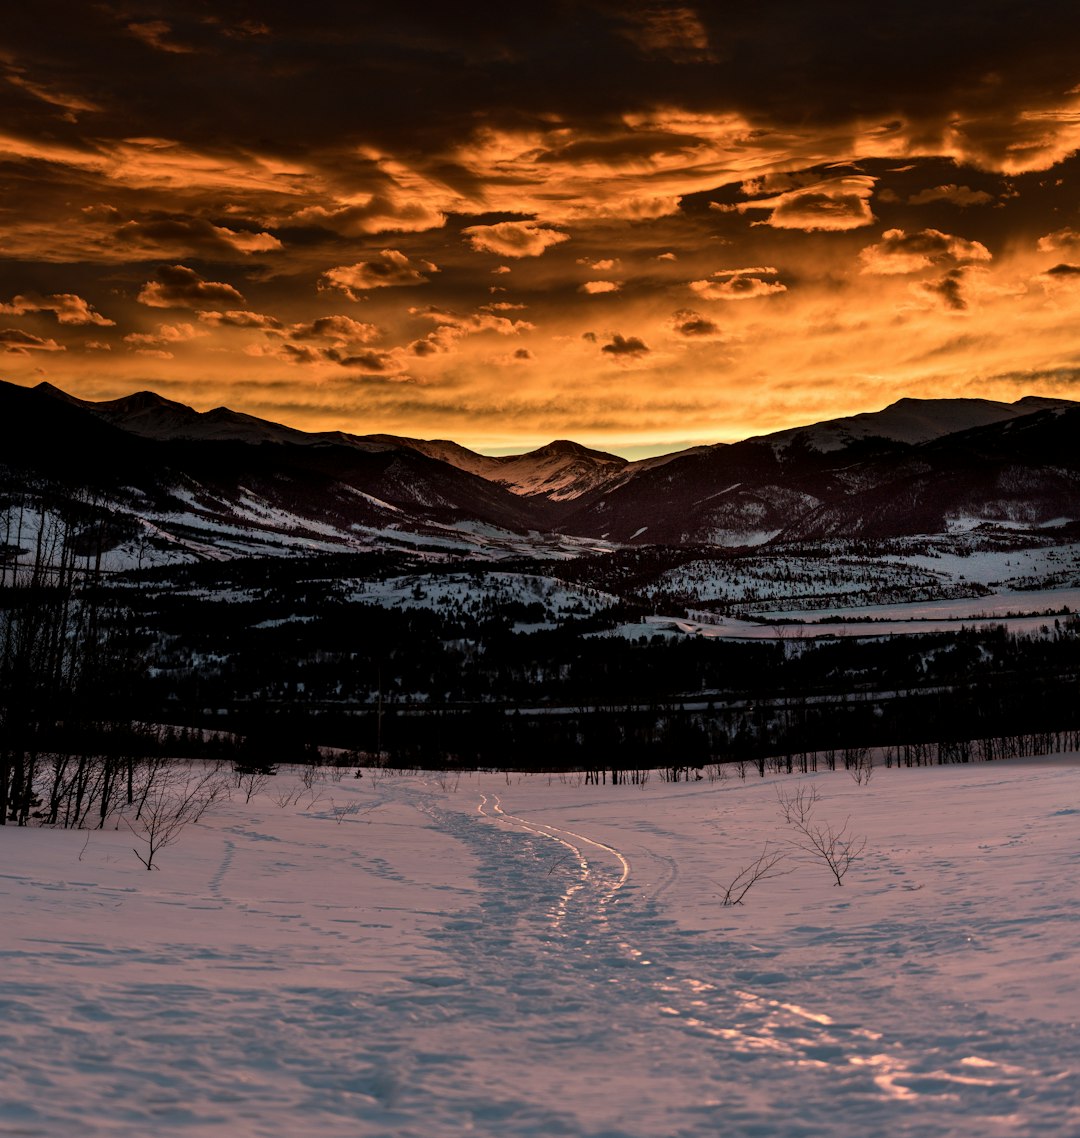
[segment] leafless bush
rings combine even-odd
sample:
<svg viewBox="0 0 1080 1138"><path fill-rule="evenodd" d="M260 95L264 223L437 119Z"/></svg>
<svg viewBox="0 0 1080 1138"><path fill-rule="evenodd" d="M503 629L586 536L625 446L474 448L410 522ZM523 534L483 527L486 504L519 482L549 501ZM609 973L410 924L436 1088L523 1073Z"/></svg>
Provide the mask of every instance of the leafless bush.
<svg viewBox="0 0 1080 1138"><path fill-rule="evenodd" d="M128 827L145 848L145 852L133 847L133 851L148 871L155 868L154 860L159 850L175 841L186 826L197 822L211 805L230 794L228 782L219 765L199 769L172 767L162 774L160 770L142 800L139 811L133 820L124 816Z"/></svg>
<svg viewBox="0 0 1080 1138"><path fill-rule="evenodd" d="M453 793L457 791L460 781L461 775L459 771L453 771L443 770L434 772L434 780L439 788L445 793Z"/></svg>
<svg viewBox="0 0 1080 1138"><path fill-rule="evenodd" d="M270 778L277 772L273 766L262 766L255 764L237 763L234 769L237 787L245 793L245 803L249 803L256 793L265 788Z"/></svg>
<svg viewBox="0 0 1080 1138"><path fill-rule="evenodd" d="M801 826L807 823L818 800L818 791L815 785L803 785L793 790L786 790L778 784L775 789L776 797L785 823Z"/></svg>
<svg viewBox="0 0 1080 1138"><path fill-rule="evenodd" d="M788 855L784 849L770 848L770 844L766 842L758 858L741 869L726 887L723 887L722 902L723 906L732 906L742 904L743 900L752 887L758 882L786 874L791 871L778 868Z"/></svg>
<svg viewBox="0 0 1080 1138"><path fill-rule="evenodd" d="M800 849L824 861L835 879L836 886L841 886L843 877L866 848L867 838L852 834L849 829L850 818L838 829L829 823L815 824L809 821L795 824L801 836L793 842Z"/></svg>
<svg viewBox="0 0 1080 1138"><path fill-rule="evenodd" d="M872 749L866 748L860 748L852 753L851 762L848 767L849 773L857 785L861 786L868 785L873 776L875 765Z"/></svg>

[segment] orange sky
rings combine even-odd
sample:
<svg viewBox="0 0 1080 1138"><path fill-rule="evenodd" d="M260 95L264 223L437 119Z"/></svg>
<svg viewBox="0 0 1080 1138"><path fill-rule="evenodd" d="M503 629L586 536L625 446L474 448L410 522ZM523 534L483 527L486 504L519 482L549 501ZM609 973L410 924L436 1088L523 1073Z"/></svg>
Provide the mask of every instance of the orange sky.
<svg viewBox="0 0 1080 1138"><path fill-rule="evenodd" d="M526 3L496 18L474 6L406 20L368 3L328 3L314 15L293 4L187 3L50 4L12 15L0 61L0 332L5 378L30 385L44 378L84 398L111 398L145 387L204 409L220 404L306 428L448 437L477 448L527 448L560 436L633 455L738 437L885 405L900 396L1073 395L1080 352L1080 52L1080 14L1072 3L914 4L873 18L848 3L766 3L736 15L728 4Z"/></svg>

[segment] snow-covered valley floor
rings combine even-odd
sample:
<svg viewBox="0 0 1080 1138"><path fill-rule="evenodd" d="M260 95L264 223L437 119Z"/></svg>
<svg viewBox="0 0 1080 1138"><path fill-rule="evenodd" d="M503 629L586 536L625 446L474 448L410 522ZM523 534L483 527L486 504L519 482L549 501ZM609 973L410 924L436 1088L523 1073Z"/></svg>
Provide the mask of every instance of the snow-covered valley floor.
<svg viewBox="0 0 1080 1138"><path fill-rule="evenodd" d="M511 1136L618 1138L822 1136L1065 1135L1080 1133L1077 971L1080 957L1080 757L955 767L880 770L862 787L842 772L700 783L595 786L544 776L391 776L323 783L293 804L279 807L292 776L281 774L254 800L217 806L160 853L160 871L142 869L127 828L88 833L0 828L0 1134L228 1138ZM778 808L776 788L817 787L814 816L868 840L839 889L823 865L793 851L784 876L757 883L740 907L722 906L723 887L770 842L783 845L796 835Z"/></svg>

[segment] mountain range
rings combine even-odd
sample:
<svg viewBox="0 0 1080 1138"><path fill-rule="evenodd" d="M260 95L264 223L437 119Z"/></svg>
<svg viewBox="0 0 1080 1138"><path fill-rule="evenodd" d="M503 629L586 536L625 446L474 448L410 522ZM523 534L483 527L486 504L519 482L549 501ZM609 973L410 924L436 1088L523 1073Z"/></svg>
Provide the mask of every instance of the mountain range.
<svg viewBox="0 0 1080 1138"><path fill-rule="evenodd" d="M708 544L732 547L829 538L868 538L941 533L985 523L1032 529L1080 519L1080 402L1029 396L1012 403L978 399L901 399L880 411L850 416L726 444L704 446L634 462L563 439L522 455L485 456L449 441L299 430L220 407L205 413L147 391L103 403L78 399L45 382L32 389L0 382L0 489L8 503L30 498L89 503L110 517L108 546L116 550L140 547L151 559L425 544L568 553L620 544Z"/></svg>

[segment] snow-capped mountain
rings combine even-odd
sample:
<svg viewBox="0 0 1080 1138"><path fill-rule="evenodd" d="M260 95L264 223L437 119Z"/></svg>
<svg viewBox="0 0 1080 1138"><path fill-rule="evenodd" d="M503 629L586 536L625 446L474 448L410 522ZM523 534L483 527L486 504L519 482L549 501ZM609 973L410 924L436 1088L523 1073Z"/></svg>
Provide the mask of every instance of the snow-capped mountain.
<svg viewBox="0 0 1080 1138"><path fill-rule="evenodd" d="M117 543L139 539L197 556L424 544L519 551L542 548L562 556L615 544L754 546L772 542L940 533L986 522L1037 528L1080 518L1080 403L1030 397L1011 404L980 400L900 400L884 410L728 444L700 447L635 463L563 439L521 455L483 456L449 441L329 432L308 433L222 408L202 413L147 391L101 404L77 399L45 384L33 389L0 383L0 487L9 501L30 490L43 500L81 502L106 511Z"/></svg>
<svg viewBox="0 0 1080 1138"><path fill-rule="evenodd" d="M974 398L932 399L902 398L880 411L863 413L755 437L759 441L767 441L779 452L798 445L821 453L842 450L858 440L877 438L912 444L923 443L953 433L1025 416L1039 410L1072 406L1071 401L1033 396L1027 396L1013 403Z"/></svg>

